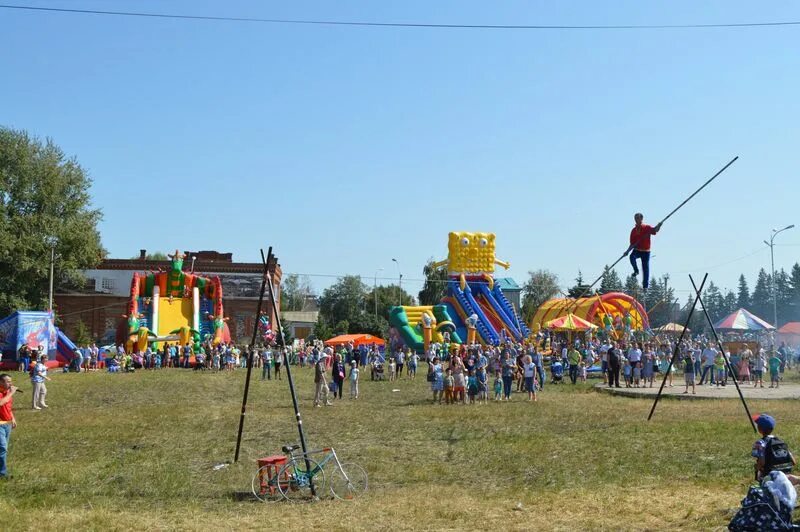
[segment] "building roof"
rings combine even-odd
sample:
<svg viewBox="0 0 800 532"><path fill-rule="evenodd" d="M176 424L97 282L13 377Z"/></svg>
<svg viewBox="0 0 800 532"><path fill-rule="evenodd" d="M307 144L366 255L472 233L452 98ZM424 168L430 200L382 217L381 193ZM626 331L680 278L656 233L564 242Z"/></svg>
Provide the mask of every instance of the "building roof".
<svg viewBox="0 0 800 532"><path fill-rule="evenodd" d="M499 286L501 290L506 291L521 290L521 287L517 284L513 278L497 278L494 283Z"/></svg>
<svg viewBox="0 0 800 532"><path fill-rule="evenodd" d="M800 335L800 322L788 322L783 325L779 330L778 328L778 333L789 334L793 334Z"/></svg>
<svg viewBox="0 0 800 532"><path fill-rule="evenodd" d="M256 263L234 262L231 253L222 253L211 251L202 251L196 252L184 251L186 258L184 264L184 270L188 270L191 266L191 257L197 257L194 264L194 271L200 273L242 273L263 274L263 263ZM143 249L140 258L132 259L105 259L93 269L106 270L144 271L169 270L171 260L149 260L144 258L145 254ZM276 267L280 274L280 268L277 258L273 258L273 262L270 269L274 272Z"/></svg>

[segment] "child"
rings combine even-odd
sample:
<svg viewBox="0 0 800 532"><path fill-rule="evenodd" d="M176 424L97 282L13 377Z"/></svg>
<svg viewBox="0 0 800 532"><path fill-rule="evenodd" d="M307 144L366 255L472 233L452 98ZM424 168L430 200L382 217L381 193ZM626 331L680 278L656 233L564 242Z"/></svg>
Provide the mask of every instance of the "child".
<svg viewBox="0 0 800 532"><path fill-rule="evenodd" d="M683 393L687 395L690 384L692 387L692 393L696 395L695 382L695 357L693 351L691 349L685 353L683 358L684 374L686 388Z"/></svg>
<svg viewBox="0 0 800 532"><path fill-rule="evenodd" d="M407 378L414 379L416 375L417 366L420 358L416 352L412 352L408 359L408 365Z"/></svg>
<svg viewBox="0 0 800 532"><path fill-rule="evenodd" d="M624 364L623 372L626 388L630 388L632 383L632 368L630 363L626 357Z"/></svg>
<svg viewBox="0 0 800 532"><path fill-rule="evenodd" d="M779 384L780 368L781 364L781 360L778 356L777 352L773 351L771 356L768 361L771 384L770 383L770 388L778 388Z"/></svg>
<svg viewBox="0 0 800 532"><path fill-rule="evenodd" d="M469 375L467 381L467 388L469 400L469 404L475 404L478 391L478 383L476 375L474 369L469 369Z"/></svg>
<svg viewBox="0 0 800 532"><path fill-rule="evenodd" d="M453 390L455 384L455 380L452 374L452 371L449 367L446 371L446 375L444 379L444 392L445 400L446 404L451 404L454 400Z"/></svg>
<svg viewBox="0 0 800 532"><path fill-rule="evenodd" d="M161 353L157 351L156 352L154 356L154 367L156 370L161 369L162 363Z"/></svg>
<svg viewBox="0 0 800 532"><path fill-rule="evenodd" d="M766 413L753 417L759 432L762 437L754 443L751 455L756 459L755 466L755 478L758 482L772 471L782 471L794 486L800 483L800 478L790 474L797 462L785 443L772 434L776 423L774 418Z"/></svg>
<svg viewBox="0 0 800 532"><path fill-rule="evenodd" d="M763 388L763 372L766 368L766 360L763 349L761 349L758 354L755 360L755 364L753 372L754 376L754 387L758 387L760 383L760 388Z"/></svg>
<svg viewBox="0 0 800 532"><path fill-rule="evenodd" d="M721 386L725 386L724 379L725 381L725 360L724 355L718 351L714 359L714 367L717 389Z"/></svg>
<svg viewBox="0 0 800 532"><path fill-rule="evenodd" d="M751 383L750 374L750 367L749 369L750 362L749 358L745 357L741 357L739 362L738 371L739 381L743 383Z"/></svg>
<svg viewBox="0 0 800 532"><path fill-rule="evenodd" d="M487 373L485 367L481 367L477 372L478 390L478 402L485 404L488 402L488 382Z"/></svg>
<svg viewBox="0 0 800 532"><path fill-rule="evenodd" d="M354 360L350 363L351 367L349 376L350 384L350 399L358 399L359 390L358 387L359 371L357 362Z"/></svg>
<svg viewBox="0 0 800 532"><path fill-rule="evenodd" d="M500 401L501 399L503 386L501 378L501 374L500 371L496 371L495 378L493 386L494 390L494 401Z"/></svg>
<svg viewBox="0 0 800 532"><path fill-rule="evenodd" d="M634 362L633 371L634 387L640 387L641 381L642 367L641 362Z"/></svg>
<svg viewBox="0 0 800 532"><path fill-rule="evenodd" d="M394 357L389 358L389 381L394 381L396 378L396 362Z"/></svg>
<svg viewBox="0 0 800 532"><path fill-rule="evenodd" d="M587 380L587 372L586 363L582 360L579 364L579 374L580 382L585 383Z"/></svg>
<svg viewBox="0 0 800 532"><path fill-rule="evenodd" d="M525 355L523 362L523 373L525 390L528 394L528 401L537 401L536 392L536 365L534 364L530 355Z"/></svg>

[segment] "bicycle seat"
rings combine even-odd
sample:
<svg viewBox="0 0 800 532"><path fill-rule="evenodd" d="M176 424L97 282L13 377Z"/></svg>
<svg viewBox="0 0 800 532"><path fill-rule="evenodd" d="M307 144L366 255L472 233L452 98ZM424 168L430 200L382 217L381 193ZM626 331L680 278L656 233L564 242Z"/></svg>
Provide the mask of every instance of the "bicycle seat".
<svg viewBox="0 0 800 532"><path fill-rule="evenodd" d="M300 445L286 445L282 447L282 451L285 453L290 453L295 450L300 448Z"/></svg>

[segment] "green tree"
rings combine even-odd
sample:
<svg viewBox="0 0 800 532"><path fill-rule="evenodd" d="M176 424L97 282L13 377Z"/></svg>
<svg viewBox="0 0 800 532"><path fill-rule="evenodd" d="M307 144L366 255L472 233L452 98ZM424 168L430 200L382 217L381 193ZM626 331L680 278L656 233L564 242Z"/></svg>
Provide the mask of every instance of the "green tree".
<svg viewBox="0 0 800 532"><path fill-rule="evenodd" d="M310 280L307 276L301 276L297 274L288 274L281 280L281 292L280 305L282 311L302 311L308 297L313 295L313 291Z"/></svg>
<svg viewBox="0 0 800 532"><path fill-rule="evenodd" d="M367 333L379 336L385 337L388 330L388 320L383 316L375 316L373 299L359 276L345 276L336 283L325 290L320 298L320 311L317 325L315 329L315 336L322 338L322 333L326 333L328 337L340 334ZM413 297L395 287L381 287L386 298L397 298L399 290L403 304L413 304ZM384 301L384 306L388 309L389 302Z"/></svg>
<svg viewBox="0 0 800 532"><path fill-rule="evenodd" d="M415 301L413 297L404 290L402 290L396 285L390 285L386 286L377 286L366 295L366 313L375 316L375 303L377 298L377 316L388 319L389 309L399 303L402 305L414 305ZM438 300L432 304L439 304Z"/></svg>
<svg viewBox="0 0 800 532"><path fill-rule="evenodd" d="M446 293L448 276L446 267L434 268L434 259L430 258L423 269L423 273L425 280L423 287L418 294L419 304L425 306L438 304Z"/></svg>
<svg viewBox="0 0 800 532"><path fill-rule="evenodd" d="M723 296L719 288L715 285L713 281L709 281L708 285L703 294L703 301L711 319L714 322L725 316L724 311L724 301Z"/></svg>
<svg viewBox="0 0 800 532"><path fill-rule="evenodd" d="M738 308L737 304L738 300L737 296L732 290L727 290L724 297L723 312L721 318L737 310Z"/></svg>
<svg viewBox="0 0 800 532"><path fill-rule="evenodd" d="M79 320L76 324L73 333L75 337L72 338L76 345L80 346L84 346L92 343L92 340L90 332L87 326L83 320Z"/></svg>
<svg viewBox="0 0 800 532"><path fill-rule="evenodd" d="M318 319L313 328L312 335L314 339L324 340L323 341L335 336L333 327L325 318L324 316L319 315Z"/></svg>
<svg viewBox="0 0 800 532"><path fill-rule="evenodd" d="M101 218L101 210L91 208L90 188L91 182L85 171L74 158L67 158L62 150L50 140L43 141L29 136L26 132L0 127L0 316L18 309L45 308L47 303L49 270L52 248L56 253L54 282L55 288L83 285L81 270L95 266L104 256L97 225Z"/></svg>
<svg viewBox="0 0 800 532"><path fill-rule="evenodd" d="M638 301L642 301L643 299L642 289L638 282L637 277L631 274L626 279L623 291L628 295L632 297ZM649 291L654 293L649 297L654 298L656 303L660 300L655 298L660 294L657 294L652 290ZM653 283L654 287L657 283Z"/></svg>
<svg viewBox="0 0 800 532"><path fill-rule="evenodd" d="M784 269L775 273L775 291L777 299L777 307L779 320L778 327L789 320L789 315L791 311L791 306L793 294L792 292L790 276ZM773 313L768 313L769 318L764 318L771 323L774 318L774 310Z"/></svg>
<svg viewBox="0 0 800 532"><path fill-rule="evenodd" d="M568 289L567 295L572 298L587 297L593 294L589 290L589 285L586 284L582 276L582 273L579 269L577 278L575 280L575 285Z"/></svg>
<svg viewBox="0 0 800 532"><path fill-rule="evenodd" d="M739 308L749 308L751 304L749 288L746 281L745 277L742 273L739 278L738 282L737 303L736 301L737 309L732 310L736 310Z"/></svg>
<svg viewBox="0 0 800 532"><path fill-rule="evenodd" d="M606 265L601 279L599 291L602 294L613 292L619 292L623 290L623 285L615 269L611 269Z"/></svg>
<svg viewBox="0 0 800 532"><path fill-rule="evenodd" d="M762 267L759 271L756 284L753 291L751 299L751 307L749 310L763 319L768 316L772 316L771 307L771 277Z"/></svg>
<svg viewBox="0 0 800 532"><path fill-rule="evenodd" d="M523 285L522 292L522 315L525 323L529 323L538 308L546 301L554 297L560 292L557 275L547 270L542 269L534 271L528 271L528 281Z"/></svg>
<svg viewBox="0 0 800 532"><path fill-rule="evenodd" d="M337 324L343 321L348 321L363 311L367 293L367 288L359 276L348 275L341 278L337 283L324 290L319 302L320 314L328 323Z"/></svg>
<svg viewBox="0 0 800 532"><path fill-rule="evenodd" d="M796 321L800 320L800 263L795 263L791 269L789 283L790 283L791 295L790 308L786 318L792 321Z"/></svg>

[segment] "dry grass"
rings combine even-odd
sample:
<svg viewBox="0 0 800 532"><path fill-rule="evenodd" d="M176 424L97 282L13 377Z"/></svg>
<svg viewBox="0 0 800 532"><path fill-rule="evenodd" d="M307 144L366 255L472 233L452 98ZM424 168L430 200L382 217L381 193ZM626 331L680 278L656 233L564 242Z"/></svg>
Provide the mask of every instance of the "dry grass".
<svg viewBox="0 0 800 532"><path fill-rule="evenodd" d="M166 370L159 373L56 375L49 387L51 410L33 413L17 401L19 428L13 433L10 463L15 479L0 485L0 509L5 529L82 529L99 530L220 528L225 529L447 530L459 528L529 530L623 530L718 529L726 525L752 477L749 451L754 438L738 401L662 401L653 422L645 421L650 401L611 397L582 386L548 387L536 405L521 401L470 407L430 405L425 378L394 383L361 382L362 399L355 403L346 399L330 408L309 408L313 387L311 370L296 371L308 440L311 446L334 445L344 458L362 463L370 475L370 492L356 502L325 500L312 505L268 504L235 500L235 493L249 490L256 459L298 439L286 382L253 382L241 462L215 472L212 466L232 459L244 373L208 374ZM751 411L770 410L779 420L778 433L792 445L798 441L800 415L793 400L751 403Z"/></svg>

